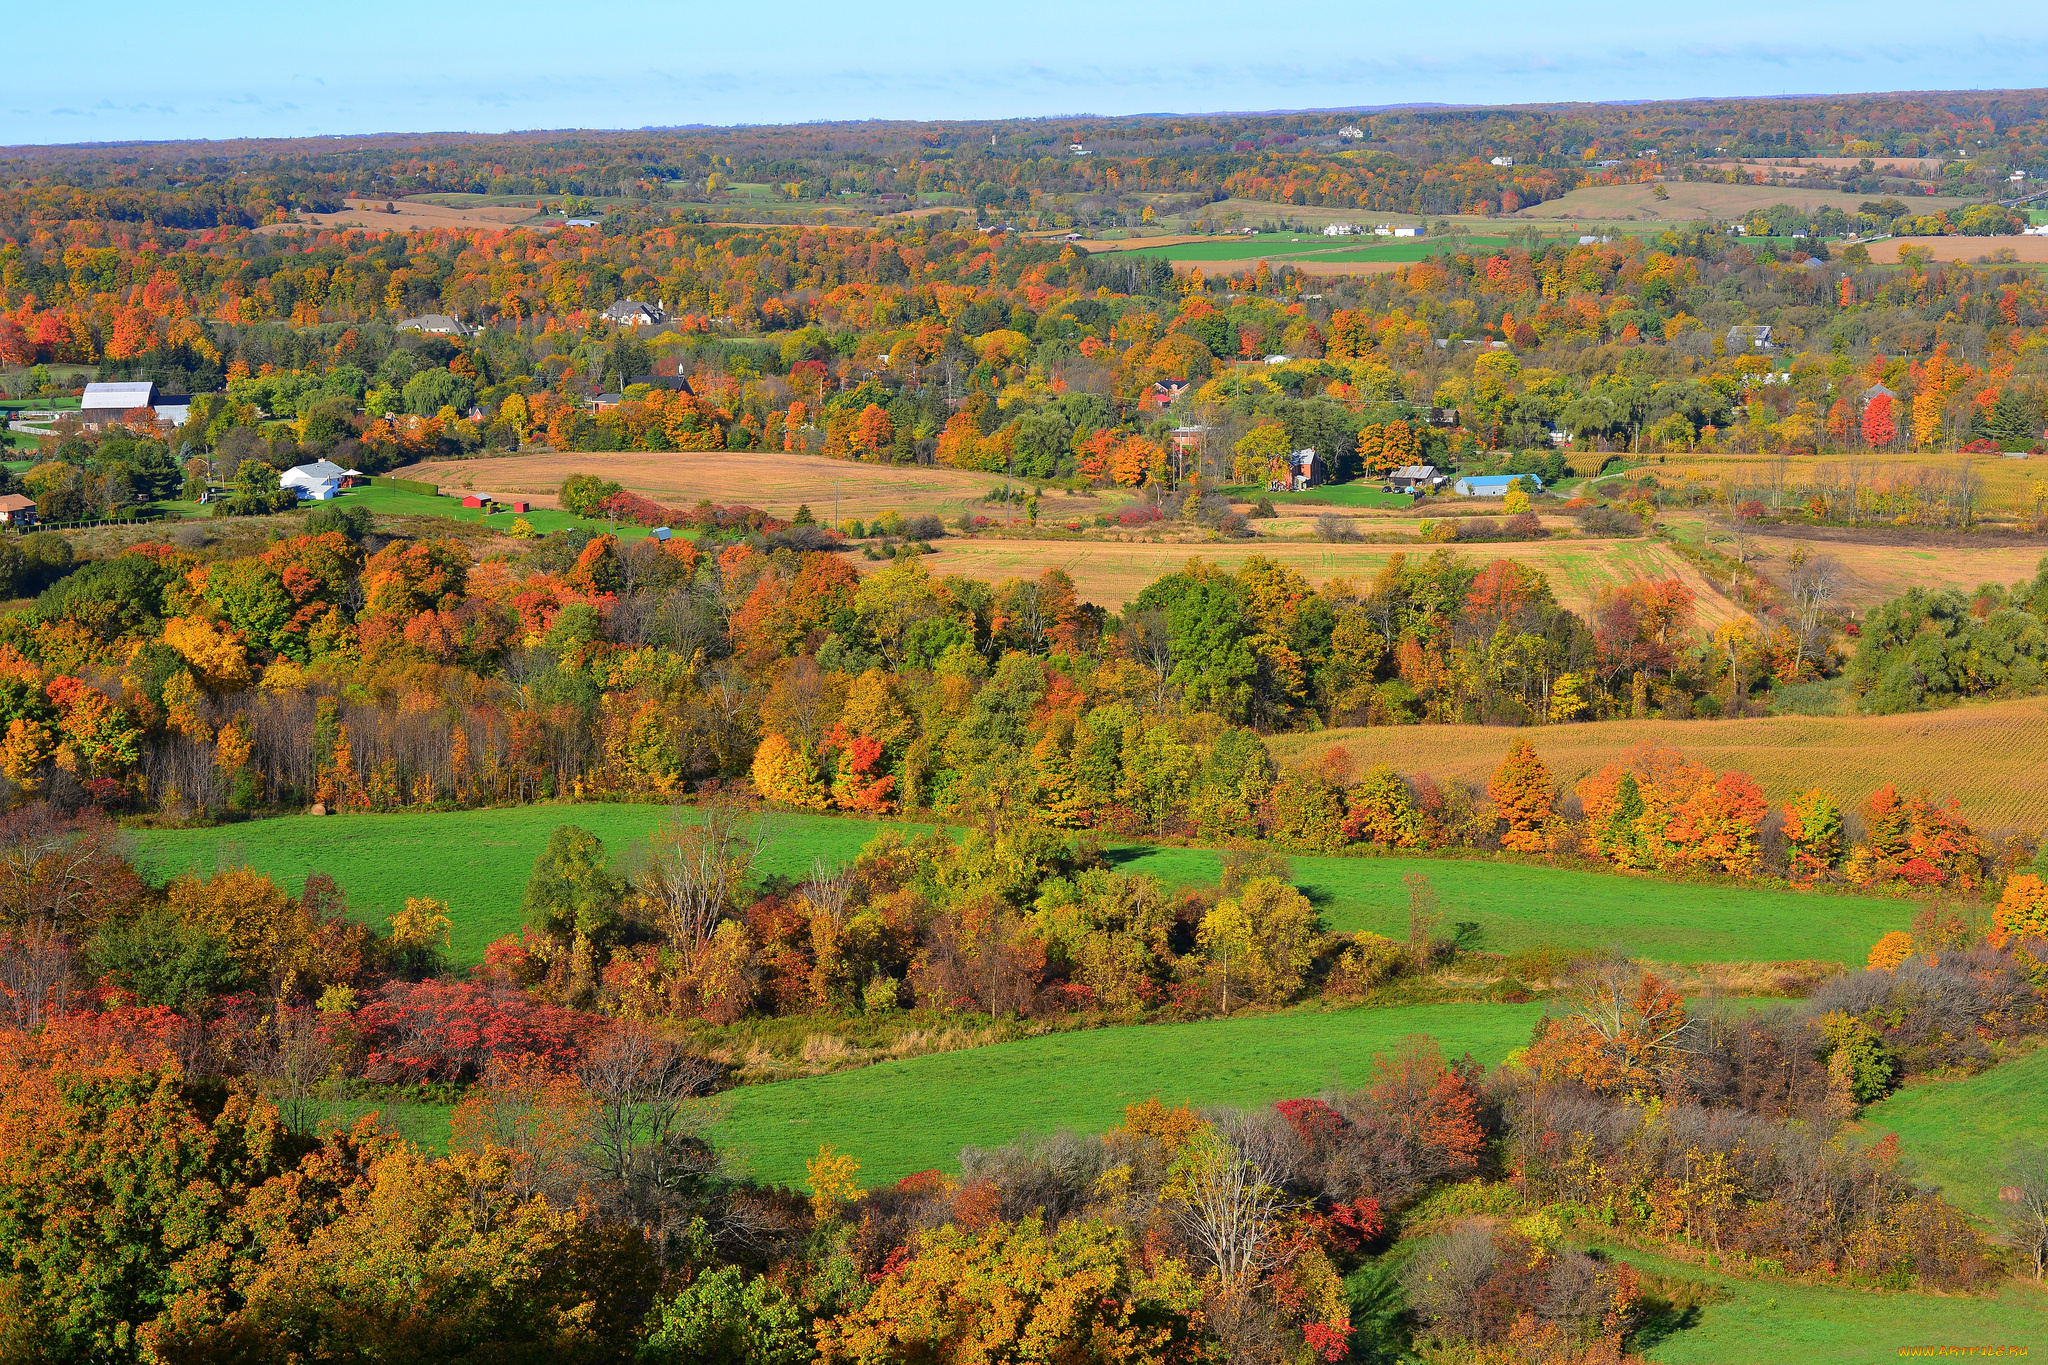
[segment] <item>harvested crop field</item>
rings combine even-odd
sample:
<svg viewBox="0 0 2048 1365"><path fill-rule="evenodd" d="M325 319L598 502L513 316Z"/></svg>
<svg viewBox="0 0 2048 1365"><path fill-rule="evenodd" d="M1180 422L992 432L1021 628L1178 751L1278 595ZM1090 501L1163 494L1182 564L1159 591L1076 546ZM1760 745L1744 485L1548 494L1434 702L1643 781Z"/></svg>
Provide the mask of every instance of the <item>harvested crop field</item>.
<svg viewBox="0 0 2048 1365"><path fill-rule="evenodd" d="M1885 717L1779 717L1706 721L1610 721L1520 730L1566 788L1640 742L1669 746L1710 767L1746 771L1774 802L1819 785L1849 810L1886 782L1956 798L1966 816L1979 831L2015 828L2038 834L2048 830L2048 748L2039 739L2048 727L2048 697L1969 705L1944 711ZM1316 760L1334 744L1347 748L1362 767L1384 762L1407 774L1425 773L1484 785L1507 747L1511 733L1497 728L1435 725L1341 730L1269 738L1268 746L1283 766Z"/></svg>
<svg viewBox="0 0 2048 1365"><path fill-rule="evenodd" d="M948 538L933 544L937 554L927 563L935 574L958 574L995 581L1034 576L1049 567L1061 567L1073 577L1081 597L1104 607L1119 608L1152 581L1197 557L1233 569L1255 554L1294 568L1317 585L1335 578L1369 579L1395 554L1425 555L1445 546L1352 545L1294 541L1203 543L964 539ZM1679 576L1697 594L1700 617L1710 625L1730 616L1734 609L1694 568L1663 543L1645 540L1577 541L1509 542L1453 548L1453 553L1483 562L1512 558L1545 573L1558 600L1578 612L1591 607L1602 585L1643 577Z"/></svg>
<svg viewBox="0 0 2048 1365"><path fill-rule="evenodd" d="M351 200L348 207L339 213L300 213L298 223L278 224L255 229L260 233L288 233L300 227L339 228L358 227L371 231L405 231L436 228L480 228L502 230L533 219L537 211L530 200L519 206L494 206L456 207L413 200L392 200L396 213L384 212L386 200Z"/></svg>
<svg viewBox="0 0 2048 1365"><path fill-rule="evenodd" d="M2048 548L2041 544L1958 546L1888 545L1808 538L1795 533L1806 528L1789 528L1791 535L1762 534L1754 542L1762 552L1753 564L1769 578L1782 581L1791 568L1791 556L1798 550L1834 556L1848 573L1842 597L1845 604L1861 608L1873 607L1912 588L1972 590L1986 582L2006 585L2033 577Z"/></svg>
<svg viewBox="0 0 2048 1365"><path fill-rule="evenodd" d="M706 498L721 505L744 504L787 518L806 503L821 522L831 518L836 489L840 519L870 519L889 508L903 513L928 512L953 518L1003 480L1000 475L933 467L875 465L799 454L718 451L523 454L482 459L426 461L397 471L398 477L507 496L529 496L538 506L555 507L561 481L570 473L596 474L671 507L689 507ZM1092 514L1102 506L1097 500L1049 494L1048 499L1063 515L1068 501Z"/></svg>
<svg viewBox="0 0 2048 1365"><path fill-rule="evenodd" d="M1764 186L1671 180L1662 183L1669 198L1660 201L1654 197L1654 186L1646 183L1586 187L1520 210L1516 217L1525 220L1602 220L1633 216L1636 220L1688 222L1704 217L1719 218L1760 210L1782 203L1807 211L1833 206L1853 215L1868 197L1791 186Z"/></svg>
<svg viewBox="0 0 2048 1365"><path fill-rule="evenodd" d="M2010 251L2015 262L2034 264L2048 263L2048 237L2025 235L1995 237L1951 236L1894 238L1870 244L1868 248L1872 261L1878 263L1895 263L1899 261L1901 249L1909 246L1930 251L1934 260L1948 262L1970 262L1989 261L1994 255Z"/></svg>

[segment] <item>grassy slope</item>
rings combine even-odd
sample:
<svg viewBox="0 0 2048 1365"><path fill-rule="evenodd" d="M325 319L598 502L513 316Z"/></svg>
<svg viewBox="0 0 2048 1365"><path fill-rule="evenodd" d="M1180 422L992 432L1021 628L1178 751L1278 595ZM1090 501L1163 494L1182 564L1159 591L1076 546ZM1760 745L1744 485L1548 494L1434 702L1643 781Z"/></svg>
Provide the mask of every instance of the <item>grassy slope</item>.
<svg viewBox="0 0 2048 1365"><path fill-rule="evenodd" d="M1860 1125L1870 1139L1896 1133L1921 1183L1939 1186L1951 1203L1996 1224L2002 1160L2016 1142L2048 1143L2048 1047L2020 1059L1966 1079L1928 1081L1898 1092L1865 1111Z"/></svg>
<svg viewBox="0 0 2048 1365"><path fill-rule="evenodd" d="M1334 929L1407 935L1406 873L1426 874L1443 901L1446 923L1469 919L1482 925L1482 947L1507 953L1541 944L1598 948L1616 945L1656 960L1698 962L1814 958L1859 963L1876 937L1910 922L1911 906L1901 902L1712 886L1677 886L1636 877L1459 859L1294 858L1295 873ZM165 874L245 862L296 890L310 871L323 870L341 882L357 915L375 924L401 907L407 895L434 896L454 910L453 946L458 963L476 963L489 942L519 928L522 889L553 828L568 822L593 830L622 858L671 816L667 806L593 804L422 814L285 817L211 829L144 832L140 840ZM833 864L850 859L879 829L872 822L803 815L774 815L763 819L770 841L761 871L800 877L818 856ZM1220 878L1219 854L1205 849L1131 848L1112 851L1125 870L1150 873L1173 885L1214 885Z"/></svg>
<svg viewBox="0 0 2048 1365"><path fill-rule="evenodd" d="M2048 1295L2031 1282L2009 1281L1992 1297L1955 1297L1907 1293L1870 1293L1769 1280L1755 1281L1733 1278L1631 1249L1612 1249L1612 1254L1645 1270L1670 1277L1712 1283L1728 1296L1702 1309L1696 1322L1648 1347L1643 1354L1662 1365L1780 1365L1787 1360L1806 1365L1858 1365L1897 1358L1908 1347L2021 1347L2039 1349L2048 1344Z"/></svg>
<svg viewBox="0 0 2048 1365"><path fill-rule="evenodd" d="M1442 902L1446 926L1462 919L1480 923L1483 949L1510 953L1543 943L1584 947L1618 946L1654 960L1695 962L1818 959L1860 964L1878 935L1909 925L1914 907L1906 902L1705 885L1676 885L1633 876L1491 862L1483 860L1299 857L1291 859L1296 878L1334 929L1365 930L1406 938L1408 893L1400 878L1413 872L1427 876ZM1120 849L1113 854L1128 870L1149 871L1174 884L1214 884L1220 876L1219 855L1210 849Z"/></svg>
<svg viewBox="0 0 2048 1365"><path fill-rule="evenodd" d="M1119 1124L1125 1106L1156 1095L1168 1103L1255 1104L1363 1082L1374 1057L1414 1033L1429 1033L1454 1055L1467 1052L1489 1067L1526 1041L1542 1006L1464 1004L1377 1009L1309 1010L1232 1019L1076 1032L890 1062L824 1076L743 1088L726 1094L720 1146L735 1145L750 1159L756 1176L769 1181L801 1182L805 1160L826 1143L863 1161L863 1185L937 1167L955 1170L960 1147L1000 1145L1023 1132L1099 1131Z"/></svg>

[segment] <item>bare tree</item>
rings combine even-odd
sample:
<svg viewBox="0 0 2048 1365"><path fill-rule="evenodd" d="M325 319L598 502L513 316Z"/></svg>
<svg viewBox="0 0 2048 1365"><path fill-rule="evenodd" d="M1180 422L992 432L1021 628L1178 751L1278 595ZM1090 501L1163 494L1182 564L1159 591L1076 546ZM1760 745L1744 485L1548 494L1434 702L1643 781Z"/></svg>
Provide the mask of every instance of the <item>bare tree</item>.
<svg viewBox="0 0 2048 1365"><path fill-rule="evenodd" d="M1798 645L1795 657L1795 676L1802 665L1805 653L1818 646L1821 619L1835 603L1841 590L1845 575L1841 562L1832 555L1809 555L1802 549L1793 556L1791 570L1786 579L1798 628Z"/></svg>
<svg viewBox="0 0 2048 1365"><path fill-rule="evenodd" d="M2000 1200L2008 1205L2007 1222L2013 1247L2031 1267L2037 1281L2042 1280L2048 1267L2048 1150L2031 1144L2016 1149L2007 1170L2008 1183L2001 1188Z"/></svg>
<svg viewBox="0 0 2048 1365"><path fill-rule="evenodd" d="M1173 630L1164 613L1155 608L1131 613L1125 619L1126 633L1137 661L1151 672L1155 678L1154 709L1165 710L1167 703L1171 676L1176 662L1172 645Z"/></svg>
<svg viewBox="0 0 2048 1365"><path fill-rule="evenodd" d="M845 923L847 909L853 897L853 880L850 868L842 867L836 870L828 870L823 858L813 860L811 876L803 886L801 893L814 909L822 913L836 926Z"/></svg>
<svg viewBox="0 0 2048 1365"><path fill-rule="evenodd" d="M700 819L692 824L673 823L655 833L648 865L638 880L638 888L655 907L661 929L678 950L691 953L706 943L735 904L764 847L755 822L736 801L712 800L700 807Z"/></svg>
<svg viewBox="0 0 2048 1365"><path fill-rule="evenodd" d="M1165 1202L1181 1231L1213 1267L1225 1290L1253 1280L1275 1263L1273 1229L1287 1202L1279 1187L1281 1174L1270 1158L1269 1144L1250 1140L1256 1135L1244 1131L1246 1120L1228 1120L1190 1139L1177 1159L1165 1193Z"/></svg>
<svg viewBox="0 0 2048 1365"><path fill-rule="evenodd" d="M716 1065L692 1055L639 1022L620 1022L578 1068L578 1078L594 1103L591 1131L591 1160L600 1179L627 1185L644 1162L647 1149L668 1149L678 1138L692 1135L703 1126L698 1099L718 1079Z"/></svg>
<svg viewBox="0 0 2048 1365"><path fill-rule="evenodd" d="M54 1015L62 1013L68 1000L73 951L65 936L44 924L33 922L13 932L0 930L0 1017L23 1029L32 1031Z"/></svg>
<svg viewBox="0 0 2048 1365"><path fill-rule="evenodd" d="M319 1086L333 1066L333 1051L322 1031L315 1010L279 1008L267 1032L244 1058L243 1066L277 1108L288 1128L308 1132L317 1114L316 1099Z"/></svg>

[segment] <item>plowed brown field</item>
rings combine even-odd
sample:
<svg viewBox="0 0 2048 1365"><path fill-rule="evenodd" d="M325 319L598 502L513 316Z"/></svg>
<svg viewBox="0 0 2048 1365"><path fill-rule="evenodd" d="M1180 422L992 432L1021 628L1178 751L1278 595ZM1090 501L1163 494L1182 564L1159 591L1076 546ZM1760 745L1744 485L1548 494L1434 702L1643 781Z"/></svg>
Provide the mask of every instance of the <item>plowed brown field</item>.
<svg viewBox="0 0 2048 1365"><path fill-rule="evenodd" d="M1556 780L1566 788L1644 740L1671 747L1713 768L1746 771L1774 802L1819 785L1848 810L1887 782L1955 798L1979 832L2011 828L2041 834L2048 828L2048 697L1971 705L1937 712L1885 717L1781 717L1709 721L1610 721L1510 731L1476 726L1380 727L1272 737L1267 745L1283 766L1313 760L1340 743L1364 766L1385 761L1401 772L1459 779L1483 786L1515 735L1529 738Z"/></svg>

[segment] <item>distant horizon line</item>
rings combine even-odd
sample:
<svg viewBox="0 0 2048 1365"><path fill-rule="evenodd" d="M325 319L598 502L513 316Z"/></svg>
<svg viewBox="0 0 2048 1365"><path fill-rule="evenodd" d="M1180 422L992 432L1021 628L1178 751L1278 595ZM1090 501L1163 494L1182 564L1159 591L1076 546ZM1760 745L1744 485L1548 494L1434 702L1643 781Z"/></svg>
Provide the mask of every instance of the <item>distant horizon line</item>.
<svg viewBox="0 0 2048 1365"><path fill-rule="evenodd" d="M892 124L986 128L1006 124L1055 123L1081 121L1117 122L1152 119L1272 118L1364 114L1410 110L1530 110L1775 101L1796 102L1827 99L1881 100L1950 95L2023 95L2048 93L2048 86L1824 92L1764 95L1716 95L1523 102L1416 101L1256 110L1150 111L1113 115L1082 112L936 119L865 117L659 125L503 129L491 132L463 129L365 131L295 135L254 135L227 138L178 137L0 144L0 153L172 146L187 144L290 143L408 138L485 138L805 128Z"/></svg>

